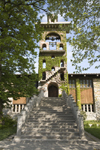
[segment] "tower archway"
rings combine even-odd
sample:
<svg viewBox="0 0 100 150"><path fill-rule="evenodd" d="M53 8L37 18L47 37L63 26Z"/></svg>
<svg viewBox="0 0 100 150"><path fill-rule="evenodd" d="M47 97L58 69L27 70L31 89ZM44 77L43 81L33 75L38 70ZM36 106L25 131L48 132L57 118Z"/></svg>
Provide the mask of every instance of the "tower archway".
<svg viewBox="0 0 100 150"><path fill-rule="evenodd" d="M48 87L48 97L58 97L58 85L55 83L53 82L49 84Z"/></svg>

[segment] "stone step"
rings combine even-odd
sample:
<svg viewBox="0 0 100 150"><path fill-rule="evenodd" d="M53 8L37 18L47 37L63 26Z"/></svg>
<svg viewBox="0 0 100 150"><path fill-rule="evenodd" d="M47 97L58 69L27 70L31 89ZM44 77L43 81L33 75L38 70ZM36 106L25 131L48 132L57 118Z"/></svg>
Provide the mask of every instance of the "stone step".
<svg viewBox="0 0 100 150"><path fill-rule="evenodd" d="M27 120L28 122L39 123L59 123L57 124L62 123L74 123L76 121L74 119L70 119L62 120L54 120L56 119L52 120L43 120L39 119L37 120L32 118L28 118Z"/></svg>
<svg viewBox="0 0 100 150"><path fill-rule="evenodd" d="M62 110L64 109L61 110L57 109L59 110L47 109L43 109L37 108L31 111L33 112L30 113L37 113L42 112L40 113L44 112L47 113L51 113L64 114L72 114L72 111L70 110L66 111L68 110Z"/></svg>
<svg viewBox="0 0 100 150"><path fill-rule="evenodd" d="M73 119L74 120L73 116L50 116L52 117L48 116L43 117L45 116L30 116L29 119L42 120L69 120Z"/></svg>
<svg viewBox="0 0 100 150"><path fill-rule="evenodd" d="M34 114L36 115L32 114L31 113L30 117L36 118L45 117L43 118L56 117L63 117L61 118L73 117L73 115L71 114L59 114L55 115L57 114L52 114L52 116L48 114Z"/></svg>
<svg viewBox="0 0 100 150"><path fill-rule="evenodd" d="M78 126L76 124L71 122L67 123L43 123L43 122L39 124L38 122L36 123L27 122L27 124L23 125L28 127L29 127L29 126L41 128L45 127L46 128L73 128L71 127L75 128Z"/></svg>
<svg viewBox="0 0 100 150"><path fill-rule="evenodd" d="M53 110L53 108L62 108L68 111L68 110L71 111L71 109L70 109L65 106L50 106L52 107L46 106L42 106L38 107L34 107L34 111L36 108L36 110L41 109L46 110L44 109L48 110L47 109Z"/></svg>
<svg viewBox="0 0 100 150"><path fill-rule="evenodd" d="M54 135L45 135L47 136L43 135L45 136L37 134L36 136L34 135L35 136L21 135L21 139L23 139L28 140L26 139L30 140L43 139L41 140L52 139L62 139L66 140L75 139L81 139L81 137L79 136L74 135L72 136L68 136Z"/></svg>
<svg viewBox="0 0 100 150"><path fill-rule="evenodd" d="M48 100L52 100L57 99L58 100L63 98L61 97L43 97L43 100L47 99Z"/></svg>
<svg viewBox="0 0 100 150"><path fill-rule="evenodd" d="M43 131L37 131L39 132L32 130L34 131L29 131L31 130L22 132L22 135L33 136L64 136L68 137L77 136L75 137L79 136L78 137L80 136L78 132L49 132L51 131L47 132Z"/></svg>
<svg viewBox="0 0 100 150"><path fill-rule="evenodd" d="M54 102L43 101L39 104L42 106L42 105L45 106L65 106L65 103L63 102L58 102L60 103Z"/></svg>
<svg viewBox="0 0 100 150"><path fill-rule="evenodd" d="M55 118L57 119L53 118L37 118L39 119L32 118L28 118L27 121L30 122L41 122L39 123L44 122L48 123L47 122L49 123L52 122L52 123L59 122L57 123L62 122L67 122L65 123L72 121L70 122L75 122L73 118L65 118L67 119L63 118Z"/></svg>
<svg viewBox="0 0 100 150"><path fill-rule="evenodd" d="M60 129L58 130L63 129L77 129L77 125L75 123L73 124L66 124L66 127L65 124L59 124L61 125L55 124L50 124L52 125L48 124L41 124L43 123L39 124L38 123L36 124L33 123L33 125L31 122L27 122L27 124L26 122L23 128L25 127L29 128L33 127L31 128L36 128L40 129L38 128L42 129L40 128L51 129Z"/></svg>
<svg viewBox="0 0 100 150"><path fill-rule="evenodd" d="M52 144L53 146L53 150L55 150L55 146L56 146L56 150L58 150L60 145L62 147L59 149L66 149L66 148L71 146L73 143L73 145L77 144L81 145L79 144L84 144L83 147L86 147L86 144L89 144L88 140L84 139L45 139L41 140L43 139L39 139L31 138L32 139L26 138L24 136L24 138L17 136L15 136L14 141L18 142L18 141L22 142L20 143L23 144L24 147L25 143L29 144L30 145L34 145L34 146L39 144L41 147L44 142L44 145L51 145L50 149L51 148L52 150ZM47 146L45 148L44 146L42 150L47 150ZM91 144L92 146L93 141ZM35 142L34 144L32 143ZM57 146L58 144L58 148ZM9 150L11 150L10 148ZM73 147L74 149L74 146Z"/></svg>
<svg viewBox="0 0 100 150"><path fill-rule="evenodd" d="M28 127L30 128L24 127L22 130L22 132L30 131L30 132L34 131L35 132L48 132L52 133L53 132L57 132L55 133L59 132L63 133L64 131L64 133L69 132L75 132L79 130L76 128L68 128L70 129L66 128L49 128L51 127L47 128L43 128L42 126L42 128L38 127L40 128L36 127L37 128L33 127Z"/></svg>

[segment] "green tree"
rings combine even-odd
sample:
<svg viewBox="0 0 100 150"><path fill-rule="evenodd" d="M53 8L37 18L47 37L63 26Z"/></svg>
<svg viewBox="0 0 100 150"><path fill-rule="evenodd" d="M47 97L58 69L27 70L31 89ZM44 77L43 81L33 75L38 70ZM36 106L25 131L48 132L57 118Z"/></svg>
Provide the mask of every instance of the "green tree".
<svg viewBox="0 0 100 150"><path fill-rule="evenodd" d="M45 3L41 0L40 1L36 0L37 1L27 0L0 0L0 118L2 115L2 110L4 106L4 103L8 103L9 102L8 97L13 97L14 99L18 99L18 98L23 96L27 97L30 96L36 92L35 83L37 79L36 80L37 77L34 70L35 69L34 64L34 60L36 56L35 48L37 48L38 47L37 42L40 40L41 36L41 32L42 30L39 25L42 17L38 17L40 10ZM17 71L20 75L16 75Z"/></svg>
<svg viewBox="0 0 100 150"><path fill-rule="evenodd" d="M73 46L73 52L72 50L73 58L72 62L75 67L76 65L76 69L80 72L80 71L89 69L92 65L95 65L95 68L99 68L100 66L100 65L96 65L96 62L100 62L100 1L98 0L61 0L63 1L55 0L57 1L52 1L51 7L49 7L50 12L51 11L55 10L58 14L59 11L61 15L63 15L66 21L70 20L71 22L71 26L69 27L70 31L71 34L72 32L72 36L66 40ZM87 60L89 64L89 65L83 68L81 68L80 63L85 60Z"/></svg>

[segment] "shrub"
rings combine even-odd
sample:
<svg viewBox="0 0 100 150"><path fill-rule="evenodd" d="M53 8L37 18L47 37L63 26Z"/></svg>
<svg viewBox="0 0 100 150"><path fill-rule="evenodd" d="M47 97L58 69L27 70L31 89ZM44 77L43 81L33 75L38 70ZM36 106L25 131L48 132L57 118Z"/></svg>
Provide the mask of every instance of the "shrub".
<svg viewBox="0 0 100 150"><path fill-rule="evenodd" d="M59 94L59 97L62 97L62 94Z"/></svg>
<svg viewBox="0 0 100 150"><path fill-rule="evenodd" d="M1 120L0 121L0 128L5 128L13 126L16 126L16 120L13 120L8 114L7 116L3 116Z"/></svg>

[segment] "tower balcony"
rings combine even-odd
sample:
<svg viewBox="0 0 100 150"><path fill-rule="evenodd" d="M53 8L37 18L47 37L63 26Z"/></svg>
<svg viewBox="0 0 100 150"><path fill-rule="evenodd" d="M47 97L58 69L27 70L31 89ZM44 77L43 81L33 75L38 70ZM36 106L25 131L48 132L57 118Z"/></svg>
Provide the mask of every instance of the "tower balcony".
<svg viewBox="0 0 100 150"><path fill-rule="evenodd" d="M65 50L41 50L39 54L44 55L49 55L50 56L52 54L57 56L58 55L63 55L65 52Z"/></svg>
<svg viewBox="0 0 100 150"><path fill-rule="evenodd" d="M65 52L62 42L53 42L49 41L51 42L41 42L41 46L39 47L41 47L40 54L60 54L60 55L65 53Z"/></svg>

